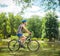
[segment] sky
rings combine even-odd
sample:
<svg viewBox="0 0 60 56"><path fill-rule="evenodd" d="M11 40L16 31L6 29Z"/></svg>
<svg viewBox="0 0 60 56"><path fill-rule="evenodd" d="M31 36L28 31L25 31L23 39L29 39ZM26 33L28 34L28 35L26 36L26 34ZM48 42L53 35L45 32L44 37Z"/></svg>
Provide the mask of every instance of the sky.
<svg viewBox="0 0 60 56"><path fill-rule="evenodd" d="M11 0L0 0L0 13L3 12L7 12L5 13L11 12L15 14L16 14L21 11L21 7L23 6L16 6L15 2L14 2ZM41 7L37 5L39 5L39 0L36 1L38 2L35 1L33 6L31 8L27 8L24 12L25 12L24 15L21 15L25 18L28 18L33 15L44 16L45 15L45 11L44 13L43 9L39 8ZM60 20L60 14L59 16L60 13L60 12L56 11L56 12L59 17L58 20ZM27 17L27 15L28 15L28 16Z"/></svg>

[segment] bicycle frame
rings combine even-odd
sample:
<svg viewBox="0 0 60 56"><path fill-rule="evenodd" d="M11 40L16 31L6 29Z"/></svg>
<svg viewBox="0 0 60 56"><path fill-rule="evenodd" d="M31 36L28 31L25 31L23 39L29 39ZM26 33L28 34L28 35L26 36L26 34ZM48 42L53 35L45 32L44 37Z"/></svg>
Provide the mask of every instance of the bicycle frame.
<svg viewBox="0 0 60 56"><path fill-rule="evenodd" d="M26 39L27 41L31 41L31 35L29 35Z"/></svg>
<svg viewBox="0 0 60 56"><path fill-rule="evenodd" d="M27 43L27 46L26 47L31 51L37 51L39 49L39 45L40 46L38 41L37 40L33 40L31 39L32 37L30 34L26 39L24 43L25 45L23 46L23 45L19 39L20 38L16 39L18 40L14 39L10 41L9 40L8 47L10 51L16 51L19 50L20 46L21 47L25 48L24 47ZM34 41L37 45L37 47L35 48L32 46L30 49L30 44L33 44ZM13 42L14 44L10 46L10 42L12 44ZM19 44L16 45L17 42ZM16 48L17 45L17 49ZM13 48L13 49L12 50L12 48ZM15 50L14 49L15 47ZM35 49L32 49L33 48Z"/></svg>
<svg viewBox="0 0 60 56"><path fill-rule="evenodd" d="M30 42L31 40L31 35L30 35L26 38L25 43L26 41ZM18 44L21 44L20 39L19 37L17 41L20 43ZM16 43L15 42L15 44L16 44Z"/></svg>

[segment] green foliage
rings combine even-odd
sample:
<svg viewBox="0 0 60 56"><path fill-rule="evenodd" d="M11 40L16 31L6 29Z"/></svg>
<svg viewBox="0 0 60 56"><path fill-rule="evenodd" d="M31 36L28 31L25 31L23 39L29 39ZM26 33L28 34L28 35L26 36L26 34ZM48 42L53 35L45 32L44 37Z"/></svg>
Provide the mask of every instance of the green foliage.
<svg viewBox="0 0 60 56"><path fill-rule="evenodd" d="M15 18L15 22L14 27L17 29L20 24L21 24L21 20L24 19L19 15L18 14L13 18Z"/></svg>
<svg viewBox="0 0 60 56"><path fill-rule="evenodd" d="M23 0L24 2L29 3L32 1L30 0Z"/></svg>
<svg viewBox="0 0 60 56"><path fill-rule="evenodd" d="M31 0L13 0L13 3L14 1L16 5L20 7L22 4L21 11L17 14L21 14L20 15L24 13L24 11L27 7L31 7Z"/></svg>
<svg viewBox="0 0 60 56"><path fill-rule="evenodd" d="M33 31L34 37L41 37L41 21L39 17L37 16L33 16L29 19L28 20L28 28L32 33Z"/></svg>
<svg viewBox="0 0 60 56"><path fill-rule="evenodd" d="M1 13L0 16L0 34L1 32L4 36L4 39L7 34L7 29L6 28L7 24L7 20L6 13Z"/></svg>
<svg viewBox="0 0 60 56"><path fill-rule="evenodd" d="M45 32L41 35L46 34L43 36L49 38L50 42L52 39L53 38L58 38L58 23L56 14L53 12L48 12L45 17L44 20L46 22L42 23L45 25L42 27L46 27L41 31L43 31Z"/></svg>
<svg viewBox="0 0 60 56"><path fill-rule="evenodd" d="M21 22L22 18L21 16L17 14L15 17L14 14L10 13L9 13L7 18L6 13L0 13L0 35L1 33L4 37L4 38L8 37L6 36L10 34L13 35L15 35L18 27Z"/></svg>
<svg viewBox="0 0 60 56"><path fill-rule="evenodd" d="M51 9L56 10L56 7L60 6L59 5L58 1L59 3L59 0L42 0L42 2L41 2L44 7L46 11Z"/></svg>
<svg viewBox="0 0 60 56"><path fill-rule="evenodd" d="M40 17L35 15L30 18L26 19L28 20L28 26L27 24L28 29L32 32L32 36L35 37L42 37L42 39L45 37L50 39L51 40L53 38L58 38L58 32L59 34L58 29L59 25L58 24L60 24L60 23L58 23L57 18L58 16L53 12L49 12L45 15L46 16L42 18L42 22L40 18ZM21 23L21 21L23 18L19 15L17 15L19 14L15 15L11 13L8 14L8 18L5 13L0 13L0 37L3 36L4 36L5 39L8 34L15 35L16 35L16 32L20 23Z"/></svg>
<svg viewBox="0 0 60 56"><path fill-rule="evenodd" d="M9 19L11 31L12 36L13 35L15 35L19 25L21 23L22 17L19 15L14 16L14 14L10 13L9 14Z"/></svg>
<svg viewBox="0 0 60 56"><path fill-rule="evenodd" d="M51 10L56 10L58 7L58 11L60 11L59 8L60 4L60 0L12 0L17 4L15 5L21 6L22 3L22 9L20 13L24 13L24 11L27 7L31 7L33 5L38 1L37 7L38 6L40 6L41 9L42 7L44 11Z"/></svg>
<svg viewBox="0 0 60 56"><path fill-rule="evenodd" d="M10 13L9 14L9 19L11 31L11 34L15 35L17 30L18 26L21 22L22 17L18 15L14 16L14 14Z"/></svg>
<svg viewBox="0 0 60 56"><path fill-rule="evenodd" d="M59 22L59 28L60 26L60 20Z"/></svg>
<svg viewBox="0 0 60 56"><path fill-rule="evenodd" d="M45 26L46 18L44 17L43 16L42 21L41 32L42 30L41 34L42 40L44 38L46 34L45 31Z"/></svg>

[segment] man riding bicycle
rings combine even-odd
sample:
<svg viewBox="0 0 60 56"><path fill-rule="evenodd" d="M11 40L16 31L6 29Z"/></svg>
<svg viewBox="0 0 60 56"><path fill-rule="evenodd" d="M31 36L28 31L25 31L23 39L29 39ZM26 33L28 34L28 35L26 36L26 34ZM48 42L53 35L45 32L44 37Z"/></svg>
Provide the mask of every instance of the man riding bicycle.
<svg viewBox="0 0 60 56"><path fill-rule="evenodd" d="M36 51L39 50L40 45L39 45L39 42L37 40L33 40L31 39L31 36L28 36L28 38L23 35L23 30L25 30L28 34L31 34L31 32L26 28L27 22L26 20L22 20L22 23L19 25L19 27L18 27L17 35L20 38L17 40L16 39L13 39L12 40L8 42L8 47L10 51L18 51L20 47L25 48L27 47L30 51ZM28 42L26 43L26 41ZM25 44L27 44L27 46ZM25 45L25 46L24 46Z"/></svg>
<svg viewBox="0 0 60 56"><path fill-rule="evenodd" d="M27 22L27 20L22 20L22 23L20 24L18 28L17 35L19 37L22 44L24 43L27 37L23 35L23 30L29 34L31 34L31 32L26 28ZM24 47L23 44L22 47Z"/></svg>

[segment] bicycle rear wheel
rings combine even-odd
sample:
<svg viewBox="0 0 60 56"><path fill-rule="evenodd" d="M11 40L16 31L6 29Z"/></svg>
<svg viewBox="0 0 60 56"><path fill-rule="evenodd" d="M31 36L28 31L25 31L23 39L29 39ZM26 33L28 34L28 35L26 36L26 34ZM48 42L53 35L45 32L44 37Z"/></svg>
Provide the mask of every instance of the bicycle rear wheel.
<svg viewBox="0 0 60 56"><path fill-rule="evenodd" d="M39 49L40 45L38 41L36 40L32 40L27 43L27 48L31 51L37 51Z"/></svg>
<svg viewBox="0 0 60 56"><path fill-rule="evenodd" d="M8 47L10 51L18 51L20 47L19 42L15 39L12 40L8 42Z"/></svg>

